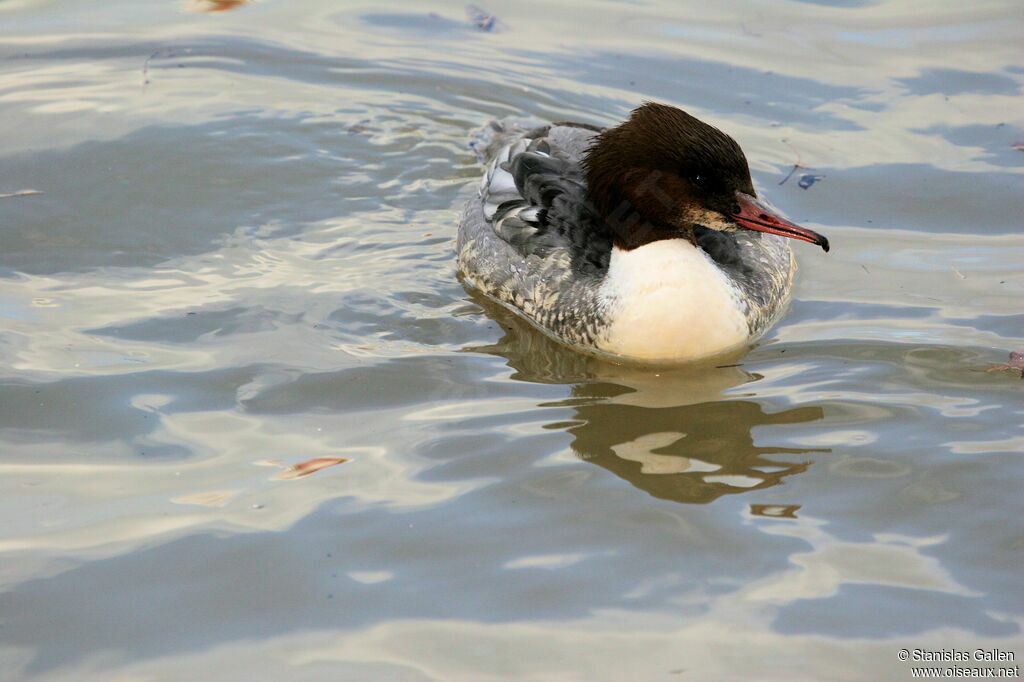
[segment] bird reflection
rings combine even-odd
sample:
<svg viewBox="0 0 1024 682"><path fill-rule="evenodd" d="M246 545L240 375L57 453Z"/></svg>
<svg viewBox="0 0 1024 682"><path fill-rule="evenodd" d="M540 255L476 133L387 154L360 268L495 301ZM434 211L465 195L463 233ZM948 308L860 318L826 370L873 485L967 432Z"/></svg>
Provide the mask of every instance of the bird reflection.
<svg viewBox="0 0 1024 682"><path fill-rule="evenodd" d="M675 368L661 368L621 365L566 349L489 300L474 298L505 329L505 336L495 345L466 349L503 356L514 370L513 378L523 381L572 384L571 395L565 400L545 405L573 407L575 414L572 420L549 424L549 428L564 429L573 436L571 447L578 457L608 470L654 497L685 503L709 503L724 495L761 490L781 484L785 478L806 471L812 463L803 456L828 449L759 446L754 441L753 430L758 427L810 423L824 418L821 407L799 407L767 411L762 403L731 390L762 378L735 365L739 358L719 358L716 363ZM800 505L751 505L752 513L771 516L793 516Z"/></svg>

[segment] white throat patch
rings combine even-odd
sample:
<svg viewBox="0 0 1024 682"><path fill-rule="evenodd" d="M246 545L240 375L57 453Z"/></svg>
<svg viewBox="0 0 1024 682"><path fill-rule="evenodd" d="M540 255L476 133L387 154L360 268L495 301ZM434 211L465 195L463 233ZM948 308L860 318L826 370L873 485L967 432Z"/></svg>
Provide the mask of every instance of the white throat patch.
<svg viewBox="0 0 1024 682"><path fill-rule="evenodd" d="M603 351L647 360L686 361L715 355L743 345L750 340L748 324L740 305L740 292L708 256L685 239L656 241L629 251L613 248L608 272L601 288L601 298L606 306L610 326L596 344Z"/></svg>

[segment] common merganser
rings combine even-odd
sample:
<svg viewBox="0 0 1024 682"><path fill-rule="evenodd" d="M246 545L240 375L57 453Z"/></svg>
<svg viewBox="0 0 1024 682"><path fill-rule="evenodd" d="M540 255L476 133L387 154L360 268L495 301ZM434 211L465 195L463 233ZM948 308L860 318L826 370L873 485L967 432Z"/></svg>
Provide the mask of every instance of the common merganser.
<svg viewBox="0 0 1024 682"><path fill-rule="evenodd" d="M743 347L761 336L787 307L796 265L787 237L830 249L826 237L790 222L755 194L744 152L730 136L675 107L648 102L633 111L627 121L607 130L586 124L562 122L527 129L509 120L491 123L477 149L488 164L477 195L468 201L460 222L457 244L459 267L465 282L520 314L559 341L584 350L641 361L676 362L695 360Z"/></svg>

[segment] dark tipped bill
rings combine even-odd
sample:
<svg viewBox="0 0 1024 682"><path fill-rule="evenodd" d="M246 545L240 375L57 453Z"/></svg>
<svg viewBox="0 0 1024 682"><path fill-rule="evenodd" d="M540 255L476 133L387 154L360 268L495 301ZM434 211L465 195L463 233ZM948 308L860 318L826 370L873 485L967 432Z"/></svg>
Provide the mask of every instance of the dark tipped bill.
<svg viewBox="0 0 1024 682"><path fill-rule="evenodd" d="M813 231L790 222L783 217L775 210L757 198L741 192L736 192L736 199L740 208L739 212L734 213L730 216L741 226L747 229L768 233L808 242L820 246L825 252L829 252L829 243L827 238Z"/></svg>

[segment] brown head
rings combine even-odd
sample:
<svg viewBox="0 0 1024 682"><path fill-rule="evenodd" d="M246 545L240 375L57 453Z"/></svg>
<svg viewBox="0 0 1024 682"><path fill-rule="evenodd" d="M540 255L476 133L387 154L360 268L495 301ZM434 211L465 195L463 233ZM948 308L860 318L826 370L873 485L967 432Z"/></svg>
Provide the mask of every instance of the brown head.
<svg viewBox="0 0 1024 682"><path fill-rule="evenodd" d="M675 107L648 102L633 111L627 121L598 135L589 149L583 163L591 199L609 226L614 243L621 248L632 249L654 241L689 236L695 226L724 231L747 229L781 235L817 244L827 251L829 242L821 235L791 223L758 199L752 184L746 159L738 144L728 135Z"/></svg>

